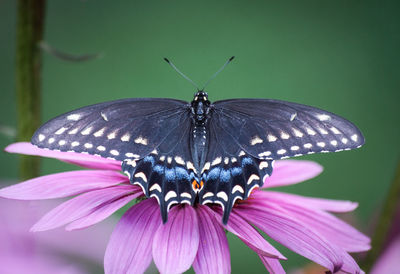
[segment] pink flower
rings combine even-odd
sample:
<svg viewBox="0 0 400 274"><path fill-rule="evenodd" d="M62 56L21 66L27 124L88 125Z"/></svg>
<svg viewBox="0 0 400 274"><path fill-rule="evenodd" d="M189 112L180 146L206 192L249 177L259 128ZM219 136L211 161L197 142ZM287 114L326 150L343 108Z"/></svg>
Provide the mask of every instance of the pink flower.
<svg viewBox="0 0 400 274"><path fill-rule="evenodd" d="M182 273L192 266L197 273L230 273L230 256L228 244L224 229L236 235L247 245L258 254L268 271L272 273L285 273L279 260L286 260L284 256L263 238L253 226L257 227L273 239L301 255L325 267L333 272L340 270L349 273L360 273L360 269L349 253L369 250L370 239L329 212L341 213L354 210L358 204L347 201L337 201L299 196L280 192L256 190L248 199L237 204L233 209L227 227L221 224L222 212L219 206L208 206L198 205L194 207L186 205L175 206L170 210L167 223L163 226L157 202L154 198L146 199L136 204L126 211L113 232L106 251L104 264L106 273L143 273L153 260L161 273ZM32 227L31 231L42 231L66 225L67 230L81 229L98 223L134 199L144 197L141 188L129 184L129 179L120 173L120 162L95 156L66 152L57 152L39 149L27 143L17 143L5 148L9 152L50 157L97 170L83 170L59 173L40 177L0 190L0 196L6 198L28 200L57 198L78 195L55 208L47 214ZM286 160L276 162L273 175L266 180L264 189L294 184L314 177L322 171L322 167L314 162Z"/></svg>
<svg viewBox="0 0 400 274"><path fill-rule="evenodd" d="M4 209L0 211L0 273L14 274L29 273L35 273L48 274L52 273L71 274L82 274L89 273L86 266L80 262L74 262L64 255L80 256L93 265L98 265L102 260L98 255L103 249L103 256L106 245L106 239L95 239L87 236L100 233L111 233L112 225L109 221L102 224L94 229L90 229L68 233L64 231L55 230L50 233L33 234L28 231L38 214L48 207L53 202L42 203L38 204L34 202L20 201L0 199L0 208Z"/></svg>

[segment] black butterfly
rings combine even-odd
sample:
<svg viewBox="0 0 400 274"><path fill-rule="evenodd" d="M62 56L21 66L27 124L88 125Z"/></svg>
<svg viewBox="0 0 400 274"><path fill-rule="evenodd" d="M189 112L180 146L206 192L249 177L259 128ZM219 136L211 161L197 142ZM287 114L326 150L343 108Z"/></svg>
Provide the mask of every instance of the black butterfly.
<svg viewBox="0 0 400 274"><path fill-rule="evenodd" d="M336 152L360 147L365 142L361 132L350 122L332 113L309 106L277 100L261 99L236 99L224 100L211 103L206 92L200 90L194 96L193 101L189 102L171 99L140 98L119 100L87 106L59 116L49 121L37 130L32 138L32 143L38 147L64 151L72 151L97 155L122 161L122 169L129 177L131 183L141 186L146 196L156 198L160 206L162 218L166 222L169 209L174 204L187 203L191 205L208 203L221 205L224 211L223 223L227 223L232 207L237 199L246 199L254 188L262 186L265 177L271 175L273 167L273 160L321 152Z"/></svg>

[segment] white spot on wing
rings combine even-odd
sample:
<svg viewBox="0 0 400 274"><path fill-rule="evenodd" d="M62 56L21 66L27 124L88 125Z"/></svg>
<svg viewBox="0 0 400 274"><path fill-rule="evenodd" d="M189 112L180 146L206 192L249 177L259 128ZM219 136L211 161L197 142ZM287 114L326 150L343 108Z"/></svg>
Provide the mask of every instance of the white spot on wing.
<svg viewBox="0 0 400 274"><path fill-rule="evenodd" d="M145 174L143 172L139 172L135 174L134 177L138 178L142 178L144 182L147 182L147 178Z"/></svg>
<svg viewBox="0 0 400 274"><path fill-rule="evenodd" d="M181 197L191 199L192 198L190 194L191 193L185 192L184 192L180 194Z"/></svg>
<svg viewBox="0 0 400 274"><path fill-rule="evenodd" d="M222 158L220 157L216 157L218 158L215 158L211 164L211 166L214 166L220 164L222 162Z"/></svg>
<svg viewBox="0 0 400 274"><path fill-rule="evenodd" d="M104 126L103 128L99 130L93 134L95 137L101 137L103 135L106 128Z"/></svg>
<svg viewBox="0 0 400 274"><path fill-rule="evenodd" d="M331 117L329 115L325 114L318 114L317 117L320 121L327 121L331 119Z"/></svg>
<svg viewBox="0 0 400 274"><path fill-rule="evenodd" d="M268 134L267 137L268 141L271 142L275 142L277 139L277 137L271 134Z"/></svg>
<svg viewBox="0 0 400 274"><path fill-rule="evenodd" d="M140 136L134 140L134 142L139 144L146 145L148 144L148 140L147 139Z"/></svg>
<svg viewBox="0 0 400 274"><path fill-rule="evenodd" d="M341 134L341 132L336 128L332 126L331 128L330 126L330 130L335 134Z"/></svg>
<svg viewBox="0 0 400 274"><path fill-rule="evenodd" d="M116 133L118 132L115 131L107 135L107 138L110 139L115 139L116 137Z"/></svg>
<svg viewBox="0 0 400 274"><path fill-rule="evenodd" d="M263 152L257 155L260 157L266 157L271 155L271 151L267 151Z"/></svg>
<svg viewBox="0 0 400 274"><path fill-rule="evenodd" d="M289 139L290 137L290 135L285 132L282 131L281 134L281 138L284 139Z"/></svg>
<svg viewBox="0 0 400 274"><path fill-rule="evenodd" d="M165 197L165 201L167 201L172 198L177 197L177 195L175 191L172 190L168 192Z"/></svg>
<svg viewBox="0 0 400 274"><path fill-rule="evenodd" d="M209 170L210 166L210 162L206 162L204 165L203 169L202 169L201 173L204 173L204 171Z"/></svg>
<svg viewBox="0 0 400 274"><path fill-rule="evenodd" d="M66 144L66 141L65 140L61 140L57 143L61 146L62 146Z"/></svg>
<svg viewBox="0 0 400 274"><path fill-rule="evenodd" d="M296 118L297 114L297 112L296 112L292 114L290 118L290 121L292 121Z"/></svg>
<svg viewBox="0 0 400 274"><path fill-rule="evenodd" d="M300 149L300 147L298 146L291 146L291 150L294 151L296 151Z"/></svg>
<svg viewBox="0 0 400 274"><path fill-rule="evenodd" d="M256 174L252 174L249 178L247 182L248 186L249 185L253 182L251 181L258 180L261 178L257 175Z"/></svg>
<svg viewBox="0 0 400 274"><path fill-rule="evenodd" d="M235 185L234 188L233 188L231 193L233 194L234 193L238 191L242 193L244 193L244 192L243 188L239 185Z"/></svg>
<svg viewBox="0 0 400 274"><path fill-rule="evenodd" d="M89 127L87 128L80 133L83 135L89 135L91 133L92 129L92 127Z"/></svg>
<svg viewBox="0 0 400 274"><path fill-rule="evenodd" d="M240 152L238 156L240 157L246 155L246 154L243 150L241 151Z"/></svg>
<svg viewBox="0 0 400 274"><path fill-rule="evenodd" d="M72 147L79 146L80 143L76 141L72 142L71 145Z"/></svg>
<svg viewBox="0 0 400 274"><path fill-rule="evenodd" d="M93 144L89 143L85 143L84 146L84 147L89 149L93 147Z"/></svg>
<svg viewBox="0 0 400 274"><path fill-rule="evenodd" d="M255 136L250 140L250 144L253 146L260 143L263 143L263 141L260 137L256 135L257 136Z"/></svg>
<svg viewBox="0 0 400 274"><path fill-rule="evenodd" d="M351 136L351 139L355 142L357 142L358 138L358 135L355 134Z"/></svg>
<svg viewBox="0 0 400 274"><path fill-rule="evenodd" d="M59 135L65 132L68 128L62 127L56 131L55 134L58 135Z"/></svg>
<svg viewBox="0 0 400 274"><path fill-rule="evenodd" d="M318 141L317 146L321 147L325 147L325 142L319 142Z"/></svg>
<svg viewBox="0 0 400 274"><path fill-rule="evenodd" d="M320 133L324 135L330 134L327 132L329 131L324 130L326 129L320 128L319 129Z"/></svg>
<svg viewBox="0 0 400 274"><path fill-rule="evenodd" d="M119 154L120 153L116 150L111 150L110 153L115 156L118 156Z"/></svg>
<svg viewBox="0 0 400 274"><path fill-rule="evenodd" d="M67 116L67 119L70 120L75 121L79 120L79 119L81 115L79 114L71 114Z"/></svg>
<svg viewBox="0 0 400 274"><path fill-rule="evenodd" d="M226 193L222 191L221 191L217 193L217 197L218 197L224 200L224 201L228 201L228 197Z"/></svg>
<svg viewBox="0 0 400 274"><path fill-rule="evenodd" d="M230 158L226 157L224 159L224 163L226 166L229 162L229 159Z"/></svg>
<svg viewBox="0 0 400 274"><path fill-rule="evenodd" d="M54 143L55 139L55 138L52 137L48 139L48 143L50 144Z"/></svg>
<svg viewBox="0 0 400 274"><path fill-rule="evenodd" d="M101 115L103 119L103 120L108 121L108 117L103 113L101 111Z"/></svg>
<svg viewBox="0 0 400 274"><path fill-rule="evenodd" d="M38 137L39 141L43 141L45 139L45 135L41 134L39 134Z"/></svg>
<svg viewBox="0 0 400 274"><path fill-rule="evenodd" d="M207 198L208 197L212 197L215 195L211 192L208 192L203 195L203 199Z"/></svg>
<svg viewBox="0 0 400 274"><path fill-rule="evenodd" d="M312 136L316 134L316 133L313 129L309 128L306 128L306 130L307 134L312 135Z"/></svg>
<svg viewBox="0 0 400 274"><path fill-rule="evenodd" d="M78 132L78 128L76 128L71 130L67 133L71 135L73 134L76 134Z"/></svg>
<svg viewBox="0 0 400 274"><path fill-rule="evenodd" d="M295 128L293 128L293 131L296 137L301 137L299 138L303 137L303 133L297 129Z"/></svg>
<svg viewBox="0 0 400 274"><path fill-rule="evenodd" d="M305 149L306 148L312 148L313 145L311 143L307 143L303 145Z"/></svg>
<svg viewBox="0 0 400 274"><path fill-rule="evenodd" d="M139 158L140 156L139 155L128 152L129 153L125 153L126 158L127 157L134 158Z"/></svg>
<svg viewBox="0 0 400 274"><path fill-rule="evenodd" d="M175 158L174 158L176 163L177 163L184 166L185 165L185 161L180 157L179 156L175 156Z"/></svg>
<svg viewBox="0 0 400 274"><path fill-rule="evenodd" d="M259 168L260 170L268 167L269 165L267 161L261 161L259 165Z"/></svg>
<svg viewBox="0 0 400 274"><path fill-rule="evenodd" d="M331 142L330 140L331 145L336 146L337 146L337 141L336 140L332 140Z"/></svg>
<svg viewBox="0 0 400 274"><path fill-rule="evenodd" d="M126 142L128 142L130 139L130 134L127 133L121 137L121 141Z"/></svg>
<svg viewBox="0 0 400 274"><path fill-rule="evenodd" d="M286 153L286 150L285 149L281 149L277 151L277 154L281 155Z"/></svg>
<svg viewBox="0 0 400 274"><path fill-rule="evenodd" d="M341 140L343 144L347 144L348 140L347 138L342 138Z"/></svg>
<svg viewBox="0 0 400 274"><path fill-rule="evenodd" d="M159 184L155 183L154 186L153 184L149 190L150 191L156 190L160 192L162 192L162 190Z"/></svg>
<svg viewBox="0 0 400 274"><path fill-rule="evenodd" d="M107 149L105 147L100 145L101 146L97 146L97 150L101 151L105 151Z"/></svg>

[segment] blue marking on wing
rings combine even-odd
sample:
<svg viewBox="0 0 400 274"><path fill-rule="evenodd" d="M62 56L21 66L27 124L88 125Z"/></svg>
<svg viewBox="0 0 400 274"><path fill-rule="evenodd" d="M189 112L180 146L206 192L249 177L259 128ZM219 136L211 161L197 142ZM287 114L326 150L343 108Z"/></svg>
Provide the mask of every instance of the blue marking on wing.
<svg viewBox="0 0 400 274"><path fill-rule="evenodd" d="M183 179L189 180L190 178L190 177L186 169L181 167L177 167L175 168L176 176L176 177L178 180Z"/></svg>
<svg viewBox="0 0 400 274"><path fill-rule="evenodd" d="M207 176L207 180L211 179L212 180L217 180L218 176L219 178L220 172L220 168L218 167L211 169Z"/></svg>
<svg viewBox="0 0 400 274"><path fill-rule="evenodd" d="M175 172L173 168L172 169L168 168L166 168L165 171L165 176L168 181L172 181L175 180Z"/></svg>
<svg viewBox="0 0 400 274"><path fill-rule="evenodd" d="M242 174L243 170L242 172L242 168L238 167L233 167L232 169L231 167L231 172L233 176L237 176L241 174Z"/></svg>
<svg viewBox="0 0 400 274"><path fill-rule="evenodd" d="M164 167L160 165L155 165L153 168L154 171L160 174L164 173Z"/></svg>
<svg viewBox="0 0 400 274"><path fill-rule="evenodd" d="M246 157L242 159L242 166L253 164L253 160L251 159L252 158Z"/></svg>
<svg viewBox="0 0 400 274"><path fill-rule="evenodd" d="M220 175L220 180L224 182L229 182L231 177L231 174L229 170L222 169Z"/></svg>

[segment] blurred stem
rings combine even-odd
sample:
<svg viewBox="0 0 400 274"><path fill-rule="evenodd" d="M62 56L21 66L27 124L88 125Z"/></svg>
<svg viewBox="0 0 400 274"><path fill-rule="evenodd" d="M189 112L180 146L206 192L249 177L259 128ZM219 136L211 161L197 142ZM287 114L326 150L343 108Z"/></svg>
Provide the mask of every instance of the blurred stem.
<svg viewBox="0 0 400 274"><path fill-rule="evenodd" d="M384 250L383 249L386 243L391 226L396 213L396 210L399 202L400 194L400 160L397 166L397 168L394 179L388 191L388 194L383 206L372 240L371 244L372 248L369 252L366 257L363 261L362 268L366 273L369 273L373 265L377 260Z"/></svg>
<svg viewBox="0 0 400 274"><path fill-rule="evenodd" d="M40 114L41 98L40 94L41 82L41 67L42 63L40 50L38 46L43 36L45 8L45 0L18 0L17 5L17 19L16 42L16 84L17 106L17 141L29 141L32 135L40 124ZM31 178L39 175L40 164L39 159L27 156L22 156L20 160L20 175L21 179Z"/></svg>

